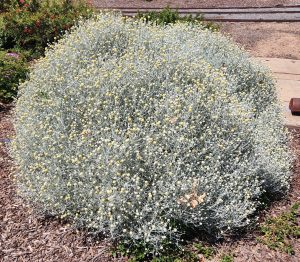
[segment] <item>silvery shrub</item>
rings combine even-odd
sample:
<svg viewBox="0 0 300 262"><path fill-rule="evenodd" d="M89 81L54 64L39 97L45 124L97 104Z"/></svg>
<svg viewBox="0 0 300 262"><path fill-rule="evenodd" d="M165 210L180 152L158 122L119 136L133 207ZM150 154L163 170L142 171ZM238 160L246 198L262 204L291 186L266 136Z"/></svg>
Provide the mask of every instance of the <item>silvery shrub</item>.
<svg viewBox="0 0 300 262"><path fill-rule="evenodd" d="M16 177L20 193L33 203L38 209L73 221L75 226L87 228L96 233L102 233L113 240L126 239L134 243L143 242L156 251L161 249L167 240L177 244L182 234L182 225L218 236L252 223L263 196L284 194L289 186L291 159L288 147L288 135L284 128L273 81L270 72L250 58L248 54L226 37L197 25L182 23L166 26L149 25L143 22L124 18L117 14L101 13L97 17L81 23L55 45L47 50L46 55L35 64L28 81L22 84L15 112L15 122L16 136L12 146L12 153L18 166Z"/></svg>

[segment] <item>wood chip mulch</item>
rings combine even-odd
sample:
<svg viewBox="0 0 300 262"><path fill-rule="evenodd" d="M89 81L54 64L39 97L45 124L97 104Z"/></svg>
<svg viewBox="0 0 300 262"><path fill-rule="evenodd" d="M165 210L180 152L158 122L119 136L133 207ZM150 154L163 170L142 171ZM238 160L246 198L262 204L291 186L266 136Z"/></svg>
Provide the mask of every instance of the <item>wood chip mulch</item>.
<svg viewBox="0 0 300 262"><path fill-rule="evenodd" d="M67 224L56 219L43 217L37 214L17 195L12 176L13 165L8 153L9 139L13 136L14 132L12 124L12 106L0 105L0 261L6 262L17 261L90 261L100 262L113 261L126 261L126 258L118 259L113 259L110 255L110 251L111 245L105 241L96 242L83 231L78 231ZM243 239L231 242L221 244L218 248L219 252L213 261L219 261L220 256L224 253L234 253L234 261L258 261L256 262L266 261L287 262L300 261L300 242L296 238L294 241L294 247L296 254L292 256L276 251L271 250L256 241L252 238L243 238ZM286 210L294 203L300 200L300 131L296 131L294 135L293 148L298 151L298 158L294 166L294 175L289 195L286 199L274 204L266 215L275 215Z"/></svg>

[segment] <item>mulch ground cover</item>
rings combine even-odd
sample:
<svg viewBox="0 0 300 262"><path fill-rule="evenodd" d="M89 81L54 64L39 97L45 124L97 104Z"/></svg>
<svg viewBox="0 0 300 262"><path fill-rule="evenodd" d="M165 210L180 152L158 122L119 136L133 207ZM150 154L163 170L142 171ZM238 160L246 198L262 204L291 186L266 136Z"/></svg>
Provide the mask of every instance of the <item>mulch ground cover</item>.
<svg viewBox="0 0 300 262"><path fill-rule="evenodd" d="M114 259L110 254L111 244L105 241L98 242L92 237L86 234L84 231L76 230L66 223L54 218L47 218L40 215L30 208L22 198L18 197L13 179L13 164L8 152L8 144L14 133L12 121L12 114L13 106L0 105L0 261L97 261L101 262L112 261L126 261L126 258L122 258ZM255 240L256 234L252 233L238 240L225 242L216 247L218 254L212 261L219 261L220 256L224 253L231 253L235 256L234 261L274 261L279 262L300 261L300 244L298 239L292 240L295 252L295 255L291 256L281 252L272 250ZM294 203L300 201L300 130L293 130L293 141L291 146L298 152L294 165L294 174L289 195L283 200L276 203L266 212L262 216L275 216L286 210Z"/></svg>

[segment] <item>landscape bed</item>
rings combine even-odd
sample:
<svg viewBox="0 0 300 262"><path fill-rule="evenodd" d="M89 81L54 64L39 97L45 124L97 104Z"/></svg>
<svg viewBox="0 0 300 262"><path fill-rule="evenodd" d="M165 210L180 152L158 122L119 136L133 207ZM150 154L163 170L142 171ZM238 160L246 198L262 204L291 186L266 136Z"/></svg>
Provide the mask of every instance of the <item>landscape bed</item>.
<svg viewBox="0 0 300 262"><path fill-rule="evenodd" d="M4 188L3 194L0 196L3 204L1 205L2 216L1 218L3 222L1 226L3 228L2 233L0 258L4 258L4 260L9 260L12 257L14 258L21 258L24 257L24 259L44 259L44 257L53 255L52 259L62 259L62 257L68 255L69 256L70 261L84 260L92 259L93 261L110 261L115 260L121 261L126 259L127 256L131 257L131 261L144 261L153 257L157 257L153 261L174 261L176 258L178 261L198 261L199 259L207 259L215 261L229 262L234 260L235 261L243 261L240 254L243 253L243 256L254 261L267 257L274 258L281 260L287 259L298 259L299 247L297 243L297 238L299 237L298 204L298 198L294 196L297 195L298 175L299 175L299 159L294 161L291 189L288 198L285 199L272 205L268 212L262 212L259 218L257 217L260 224L256 228L255 223L248 221L243 221L242 215L237 220L242 218L244 225L249 225L248 232L246 235L243 232L243 227L240 228L234 225L238 223L230 224L230 221L220 221L225 224L220 226L209 221L210 218L198 224L202 225L204 222L205 238L200 238L196 234L195 237L192 237L192 240L185 243L186 251L178 250L176 251L173 248L168 251L169 246L159 239L163 236L152 232L146 236L154 239L145 241L150 243L150 245L144 245L141 239L145 239L143 235L145 232L141 234L139 229L139 234L136 233L136 239L132 242L132 230L135 231L135 227L129 226L127 230L131 231L121 231L110 226L115 224L111 224L108 228L105 220L99 222L99 219L88 215L86 208L78 209L77 206L80 201L84 200L79 206L85 205L84 203L86 200L82 199L75 200L79 202L72 207L68 206L75 204L69 201L74 199L73 191L74 190L77 182L72 185L73 181L69 180L67 187L63 186L64 181L61 183L63 190L58 193L56 204L52 206L49 196L43 195L49 189L51 190L49 192L54 189L52 196L55 198L57 193L58 183L56 186L43 182L39 186L42 190L34 188L37 181L39 184L44 178L38 175L41 172L48 174L48 168L45 168L45 166L40 166L40 164L37 162L31 166L31 164L28 165L29 168L26 172L24 172L25 176L19 176L20 166L27 168L23 161L27 161L26 159L28 156L25 157L19 157L24 154L19 150L19 143L25 145L26 151L43 144L45 140L49 139L48 133L44 134L40 144L29 142L28 144L27 136L20 136L20 133L26 134L30 128L24 132L31 124L29 123L33 118L30 117L28 119L31 119L29 122L26 120L24 121L29 116L26 112L29 109L32 114L37 116L33 125L41 124L36 121L40 116L39 116L40 109L34 108L34 103L41 106L42 109L44 106L49 106L50 110L54 109L54 112L57 108L48 102L52 101L53 90L42 87L39 92L38 89L32 91L25 91L31 88L22 90L20 102L17 102L17 108L15 112L15 106L0 104L0 167L1 167L0 176L3 178L1 188ZM272 193L281 197L285 194L288 188L289 176L291 175L288 172L293 149L296 149L296 155L299 156L299 133L298 130L292 130L293 138L292 142L289 146L290 149L287 148L288 145L288 135L282 130L282 125L278 114L278 109L274 92L275 91L273 81L269 78L268 72L264 68L247 62L248 57L241 55L242 59L245 59L246 63L243 63L250 67L250 70L258 70L253 76L251 76L251 72L246 72L246 77L237 84L237 90L241 84L250 93L245 95L245 92L236 91L235 82L232 79L237 76L237 78L241 76L235 73L234 68L233 69L230 68L231 65L227 64L225 59L224 62L220 68L220 65L214 61L210 61L211 57L209 53L203 56L216 67L217 71L210 71L205 68L207 65L206 62L200 61L201 70L205 71L208 75L212 73L217 80L212 80L211 78L205 78L206 76L200 76L200 82L193 82L195 79L191 81L199 87L194 90L194 94L199 94L198 92L207 95L208 103L205 105L202 105L208 112L214 112L215 115L207 114L206 119L210 119L209 121L220 121L219 114L215 107L217 105L222 107L222 103L227 101L227 108L225 106L222 110L222 116L228 117L232 113L234 117L230 119L228 127L230 126L231 130L234 133L236 129L244 130L235 121L235 117L240 117L239 114L243 117L241 117L245 126L247 126L247 121L254 121L258 127L257 131L249 125L251 132L257 132L264 141L268 141L273 144L273 148L275 152L269 153L269 150L266 151L264 155L263 151L266 150L265 142L260 142L256 140L255 135L249 137L252 141L256 141L253 145L254 147L258 148L258 151L263 150L257 156L269 159L269 160L262 160L262 162L257 162L265 172L267 173L273 170L275 173L271 175L267 175L267 184L263 180L258 185L269 193L265 196L258 191L254 195L257 194L257 197L261 196L269 198L272 200ZM209 194L202 189L207 188L201 185L208 182L204 179L201 180L200 184L197 178L191 179L189 186L185 186L186 188L174 198L178 205L174 207L182 210L178 214L174 215L171 210L171 217L175 215L178 216L180 224L186 219L186 214L193 212L209 199ZM179 90L176 89L176 92L179 92L171 95L174 95L174 101L180 101L179 104L175 104L174 110L179 105L176 111L178 113L181 110L182 106L185 107L184 100L188 99L192 104L188 107L188 112L184 112L185 118L180 122L178 120L181 117L180 115L167 115L167 119L170 121L167 124L169 129L174 128L178 124L174 131L179 128L184 135L184 122L187 129L189 126L186 115L191 114L198 104L189 99L189 96L185 94L181 97ZM133 117L134 121L138 120L138 122L134 123L133 133L137 127L143 127L145 121L147 123L150 119L148 113L138 114ZM131 160L135 161L137 160L136 165L132 165L138 167L140 165L139 173L144 172L146 166L147 170L148 166L142 165L139 161L146 158L150 151L140 151L143 154L141 156L133 150L135 157ZM178 220L173 220L171 225L174 228L166 228L162 227L159 229L165 232L165 230L170 230L168 234L172 237L166 239L173 239L170 243L178 236L171 231L174 229L189 229L178 227ZM204 92L208 92L201 88L201 81L207 85L209 82L207 80L212 81L212 84L208 86L212 88L213 97L220 95L222 98L221 100L209 97L212 95ZM82 130L84 132L75 134L75 136L81 137L82 141L79 145L80 147L83 143L86 143L86 137L90 137L91 133L91 127ZM166 139L165 148L158 148L154 152L163 152L162 157L165 157L166 155L174 151ZM216 233L222 235L219 241L214 241L214 244L206 242L209 235L205 235L210 231L210 237ZM18 160L19 168L13 162L8 155L8 147L13 145L13 153ZM146 187L145 190L152 193L151 197L155 196L157 189L155 187L159 188L161 182L158 180L158 184L156 185L155 176L153 180L155 185L153 193L151 187ZM231 93L228 97L228 93L213 89L214 83L221 83L221 87L230 90ZM107 232L113 236L104 241L102 238L99 238L99 234L89 234L96 229L95 233L105 232L107 237ZM273 122L273 128L265 129L263 123L264 123L266 115L269 114L269 120ZM176 50L176 39L174 43L174 49L167 49L168 60L176 63L176 60L172 60L173 50ZM33 155L33 160L37 155L39 159L44 158L48 164L50 159L50 163L52 158L47 159L47 153L45 154L35 153ZM116 99L114 103L118 102L118 97L123 94L116 90L112 90L112 94L108 95L108 97L112 96ZM15 137L12 125L12 111L15 117L17 131L17 139ZM261 97L258 97L254 89L252 92L253 85L262 89ZM252 213L256 207L262 208L260 204L248 203ZM239 114L235 113L235 109L231 109L228 111L228 104L234 108L234 105L240 108L241 112ZM68 100L68 95L77 101L77 97L71 92L64 95L64 99ZM25 102L26 101L26 96L33 98L33 107ZM235 234L232 234L236 237L241 237L241 240L235 241L230 236L233 227ZM237 131L235 134L237 135L238 139L245 139L243 132ZM264 102L266 106L270 108L266 112L258 106ZM170 162L170 167L172 167L172 161L176 163L178 161L178 155L171 161L167 160L163 162L167 163ZM205 31L215 31L214 25L211 25L207 28L202 27ZM37 70L38 66L34 66L33 73L31 73L31 79L34 78L33 75L37 73L39 70ZM143 61L143 66L147 67L149 60L143 60L143 56L138 58ZM119 62L126 66L132 62L130 59ZM278 215L274 219L270 219L268 214L273 212ZM127 224L127 226L131 224L126 221L126 215L122 214L123 217L123 225ZM234 46L230 46L230 52L240 52ZM150 139L157 143L159 140L155 141L155 139L161 139L162 137L159 137L159 132L157 137L154 136ZM222 43L232 45L227 40L220 38L219 39ZM131 108L126 106L119 110L123 113ZM37 171L34 181L28 175ZM184 68L184 70L187 70L189 78L193 72L191 69ZM274 142L265 135L268 133L272 133ZM160 109L165 110L163 104L158 104L164 100L156 100L158 103L157 105L162 106ZM107 141L103 140L104 147L110 148L111 151L111 144L105 144ZM253 77L246 85L242 82L249 77ZM120 79L118 75L124 73L125 71L119 72L116 70L115 75L118 76L116 80ZM247 149L247 143L243 144L251 157L251 148ZM138 224L140 214L135 215L136 223L134 225ZM104 189L108 192L114 190L119 187L113 187L106 190L104 185ZM61 160L64 166L64 159L57 155L54 158ZM14 193L18 191L18 194L21 192L25 198L21 198ZM46 60L49 58L49 53L51 58L51 50L46 52ZM100 201L105 198L107 202L111 201L109 197L100 197ZM132 124L132 118L126 120L128 121L127 125L130 126ZM152 43L157 48L161 44L154 41ZM30 135L34 136L34 139L31 139L31 141L35 141L35 139L39 139L37 136L34 136L34 131ZM127 141L128 137L120 137L120 141ZM137 182L126 180L125 185L129 181L133 186ZM110 103L110 98L99 99ZM102 206L105 209L111 206L112 202L106 206L106 204ZM160 126L161 116L158 116L158 128ZM245 204L249 198L240 198ZM149 201L149 197L145 200L148 206L152 200ZM197 150L195 150L195 145L192 146L193 153L197 153ZM202 166L205 166L206 156L202 161ZM120 234L122 232L121 237L113 237L114 234ZM186 89L190 93L193 87L190 86ZM78 152L75 151L75 155L76 157L82 158L82 155L76 155ZM108 59L109 62L110 58L109 56L112 55L108 52L108 55L105 60ZM175 75L178 77L177 67L175 67ZM133 92L133 98L135 95L141 95L142 93L138 92L136 94ZM171 203L174 199L168 199L166 203ZM254 98L254 101L247 105L246 103ZM190 28L201 27L201 25L195 25ZM181 27L179 25L171 26L169 28ZM117 34L115 37L117 42L120 36ZM89 97L89 93L85 93L85 99ZM124 100L126 105L127 99L132 97L127 95L127 98ZM29 203L25 201L31 198L33 201ZM269 201L263 201L263 204L270 204ZM57 243L62 241L62 244L58 248ZM161 249L161 247L167 251L161 252L158 249ZM36 84L40 85L41 82L43 87L43 83L38 80ZM178 249L178 240L174 242ZM111 54L118 56L118 51ZM23 87L29 83L30 86L30 81L23 84ZM215 130L225 132L217 127ZM249 194L250 191L247 190L243 194ZM189 211L184 215L185 209L189 209ZM73 223L75 218L77 230ZM129 84L135 86L134 82L131 81ZM110 142L118 143L119 139ZM81 81L85 79L81 73ZM272 159L274 155L279 161ZM156 165L160 163L154 160L154 164ZM258 77L260 79L255 82L255 77ZM230 63L235 63L235 60L230 60ZM112 68L116 65L113 63L110 65ZM61 80L55 80L57 85ZM254 176L254 182L259 176ZM65 40L62 40L57 46L64 42ZM166 49L162 48L162 53L164 53ZM11 56L16 56L17 54L11 53ZM91 110L83 106L84 110ZM80 114L81 109L75 111ZM71 114L69 110L65 116ZM199 119L197 121L203 123L203 120ZM245 158L243 158L237 162L244 161ZM164 212L168 212L168 208L165 208ZM42 237L46 237L44 240L41 240L41 233ZM137 45L137 50L139 50L140 44ZM61 203L63 206L62 210L61 207L58 207ZM32 225L32 220L35 228L31 228ZM120 125L121 128L124 128L124 124ZM216 141L208 136L211 141ZM98 159L101 159L101 155L97 156ZM247 164L245 166L252 168L250 165ZM271 166L278 165L275 169ZM131 64L131 68L134 68L134 64ZM249 84L252 80L255 84ZM102 118L98 111L98 117ZM111 120L111 114L107 113ZM238 153L238 157L241 157L241 153ZM157 215L155 219L161 219ZM251 240L245 241L245 237ZM19 241L23 243L15 245ZM79 181L83 178L78 176ZM137 80L138 84L145 75L140 80ZM157 117L155 113L153 115L154 118ZM88 231L84 229L87 225ZM254 232L249 230L255 228ZM157 25L153 24L154 28L156 28ZM151 32L157 29L150 29ZM44 132L43 129L41 128L40 132ZM140 189L140 186L137 185L137 189ZM137 211L132 210L131 214ZM43 59L38 61L38 65ZM93 65L89 68L93 70ZM51 67L45 68L47 71ZM139 103L135 105L139 108ZM208 160L212 157L208 155ZM139 179L144 179L142 175ZM172 184L173 180L167 184ZM285 206L290 206L285 210ZM188 222L185 226L190 226ZM121 38L124 37L123 33L121 35ZM229 69L228 76L226 71ZM182 84L180 81L175 83ZM17 215L13 216L14 211ZM132 52L134 58L135 52ZM78 164L78 170L81 168ZM88 185L90 181L86 180ZM96 187L96 193L99 194ZM99 230L96 227L103 228ZM130 43L134 45L136 44L133 42ZM235 76L231 79L232 74ZM46 120L44 123L49 124ZM217 155L213 156L218 159ZM17 190L16 185L20 188ZM122 43L120 42L122 51ZM187 58L183 56L183 60ZM167 94L167 98L171 93ZM184 100L180 100L183 96ZM215 142L214 143L219 146L219 144ZM120 201L116 197L115 200ZM72 209L76 210L76 214ZM75 137L70 137L71 140ZM274 162L270 165L269 162ZM256 172L254 167L253 172ZM239 215L236 212L237 218ZM101 223L104 223L104 228ZM250 109L252 106L254 110ZM226 126L228 123L224 122ZM225 234L223 231L225 227ZM173 37L171 32L170 36ZM57 67L59 72L60 68ZM141 50L145 50L144 47ZM149 57L147 54L145 57ZM222 61L222 55L220 57ZM91 74L87 72L87 75ZM185 90L186 87L182 87ZM234 93L236 92L236 98ZM230 96L233 96L233 100ZM79 100L79 103L83 102ZM111 174L113 177L115 174ZM147 179L145 181L147 185ZM241 180L241 184L244 182ZM71 187L75 187L70 190ZM122 188L120 188L122 194ZM62 202L60 199L64 199ZM232 203L238 203L234 201ZM41 212L35 212L40 210ZM82 213L85 217L82 217ZM165 94L162 96L163 99ZM238 164L236 167L239 168ZM22 206L21 210L19 207ZM100 180L96 181L98 183ZM255 212L253 214L258 214ZM194 219L193 215L191 217ZM140 54L140 51L137 51ZM221 79L221 82L218 82ZM68 120L68 117L65 120ZM120 150L117 150L120 153Z"/></svg>

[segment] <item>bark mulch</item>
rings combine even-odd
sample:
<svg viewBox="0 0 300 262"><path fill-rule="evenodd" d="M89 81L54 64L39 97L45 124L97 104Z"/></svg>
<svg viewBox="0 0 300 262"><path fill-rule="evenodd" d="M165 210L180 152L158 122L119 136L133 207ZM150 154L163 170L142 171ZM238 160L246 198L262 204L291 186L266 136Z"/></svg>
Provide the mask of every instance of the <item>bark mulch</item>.
<svg viewBox="0 0 300 262"><path fill-rule="evenodd" d="M6 139L12 137L14 133L12 125L12 106L2 106L0 105L0 261L73 261L97 261L101 262L112 261L126 261L126 258L118 259L113 259L110 255L109 251L111 247L110 243L104 241L96 242L92 237L88 236L85 232L76 230L66 223L53 218L46 218L41 216L36 213L17 195L15 186L12 177L13 165L8 153L7 147L10 142ZM259 262L266 261L287 262L300 261L300 243L296 238L294 241L294 247L296 254L292 256L276 251L271 250L255 241L255 233L239 240L233 241L228 241L218 246L218 254L213 261L219 261L220 256L224 253L233 253L235 257L234 261L255 261ZM286 210L294 203L300 200L300 131L294 133L293 148L298 151L297 158L294 165L294 175L290 192L287 198L275 204L265 213L269 216L274 216Z"/></svg>

